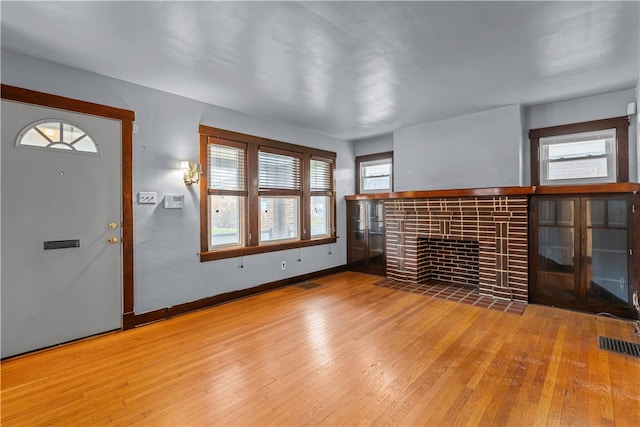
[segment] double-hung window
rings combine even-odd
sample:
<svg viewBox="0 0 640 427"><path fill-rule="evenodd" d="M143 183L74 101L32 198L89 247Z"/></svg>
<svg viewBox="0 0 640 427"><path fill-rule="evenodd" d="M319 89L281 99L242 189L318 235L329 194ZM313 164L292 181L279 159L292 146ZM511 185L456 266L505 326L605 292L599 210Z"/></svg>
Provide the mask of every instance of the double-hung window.
<svg viewBox="0 0 640 427"><path fill-rule="evenodd" d="M247 196L245 171L246 167L246 144L212 138L211 142L207 144L207 190L209 218L209 250L228 247L240 246L244 245L244 214Z"/></svg>
<svg viewBox="0 0 640 427"><path fill-rule="evenodd" d="M616 128L599 131L586 132L540 138L540 185L550 185L560 183L565 184L588 181L593 182L616 182Z"/></svg>
<svg viewBox="0 0 640 427"><path fill-rule="evenodd" d="M310 163L310 230L311 238L326 237L330 236L331 232L332 216L333 211L332 207L333 193L333 162L331 159L311 158Z"/></svg>
<svg viewBox="0 0 640 427"><path fill-rule="evenodd" d="M356 173L357 193L384 193L393 191L393 152L383 153L356 157Z"/></svg>
<svg viewBox="0 0 640 427"><path fill-rule="evenodd" d="M301 158L295 155L263 148L259 151L258 162L258 168L260 219L259 223L260 243L264 243L291 240L298 240L300 236L300 201L302 194Z"/></svg>
<svg viewBox="0 0 640 427"><path fill-rule="evenodd" d="M206 172L201 180L201 191L207 195L201 198L201 261L205 261L322 244L335 243L335 186L333 177L336 155L332 152L209 127L200 125L200 159Z"/></svg>
<svg viewBox="0 0 640 427"><path fill-rule="evenodd" d="M628 181L628 117L614 118L531 130L529 134L531 145L531 161L532 185L560 185L623 182Z"/></svg>

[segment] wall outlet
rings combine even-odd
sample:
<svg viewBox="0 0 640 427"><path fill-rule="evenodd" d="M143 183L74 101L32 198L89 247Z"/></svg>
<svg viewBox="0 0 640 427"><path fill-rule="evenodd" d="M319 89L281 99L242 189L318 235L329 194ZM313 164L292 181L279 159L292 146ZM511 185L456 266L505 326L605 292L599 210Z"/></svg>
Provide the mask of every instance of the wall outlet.
<svg viewBox="0 0 640 427"><path fill-rule="evenodd" d="M281 270L285 270L286 268L286 261L282 261L281 264Z"/></svg>
<svg viewBox="0 0 640 427"><path fill-rule="evenodd" d="M155 192L139 192L138 195L138 203L141 204L156 204L157 202L157 193Z"/></svg>

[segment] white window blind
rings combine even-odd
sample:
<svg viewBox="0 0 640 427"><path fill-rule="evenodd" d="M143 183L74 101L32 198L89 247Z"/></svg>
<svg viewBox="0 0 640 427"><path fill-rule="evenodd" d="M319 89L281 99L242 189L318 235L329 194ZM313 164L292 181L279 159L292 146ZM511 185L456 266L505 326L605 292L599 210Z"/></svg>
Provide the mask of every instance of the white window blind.
<svg viewBox="0 0 640 427"><path fill-rule="evenodd" d="M332 163L320 160L310 159L310 186L311 191L322 191L329 192L333 191Z"/></svg>
<svg viewBox="0 0 640 427"><path fill-rule="evenodd" d="M208 171L207 181L209 189L229 191L245 191L245 150L238 148L229 146L213 144L208 144Z"/></svg>
<svg viewBox="0 0 640 427"><path fill-rule="evenodd" d="M260 151L258 160L259 166L259 189L266 189L291 190L301 191L302 186L301 173L301 159L297 157L263 151Z"/></svg>

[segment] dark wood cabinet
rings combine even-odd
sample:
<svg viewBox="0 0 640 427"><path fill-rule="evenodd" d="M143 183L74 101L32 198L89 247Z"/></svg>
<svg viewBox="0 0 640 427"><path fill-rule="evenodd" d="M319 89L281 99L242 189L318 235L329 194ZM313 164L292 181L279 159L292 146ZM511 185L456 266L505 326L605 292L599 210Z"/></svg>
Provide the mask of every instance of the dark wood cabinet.
<svg viewBox="0 0 640 427"><path fill-rule="evenodd" d="M348 263L351 270L380 275L385 275L386 269L384 209L384 200L355 200L347 202L348 228Z"/></svg>
<svg viewBox="0 0 640 427"><path fill-rule="evenodd" d="M531 199L530 254L530 298L532 302L594 312L605 312L627 317L634 317L633 294L638 291L634 278L634 218L633 195L590 195L538 196Z"/></svg>

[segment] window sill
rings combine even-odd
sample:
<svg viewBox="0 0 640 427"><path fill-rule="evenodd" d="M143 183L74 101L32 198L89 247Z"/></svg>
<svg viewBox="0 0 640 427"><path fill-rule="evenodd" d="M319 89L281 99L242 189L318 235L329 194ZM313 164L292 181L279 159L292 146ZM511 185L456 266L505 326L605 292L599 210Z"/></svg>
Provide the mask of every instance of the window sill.
<svg viewBox="0 0 640 427"><path fill-rule="evenodd" d="M312 246L336 243L337 239L336 237L325 238L310 240L303 240L278 244L271 244L260 246L256 246L228 249L223 249L216 251L200 252L200 261L202 262L225 259L251 255L278 251Z"/></svg>

